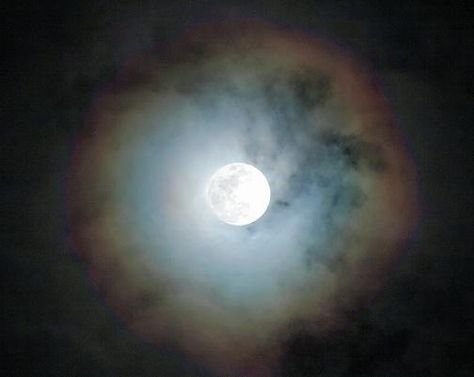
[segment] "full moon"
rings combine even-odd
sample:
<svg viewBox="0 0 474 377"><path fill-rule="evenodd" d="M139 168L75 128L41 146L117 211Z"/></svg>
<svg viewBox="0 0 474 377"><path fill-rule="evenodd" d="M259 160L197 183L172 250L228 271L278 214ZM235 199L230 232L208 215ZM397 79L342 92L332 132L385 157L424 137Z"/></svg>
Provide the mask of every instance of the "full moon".
<svg viewBox="0 0 474 377"><path fill-rule="evenodd" d="M238 226L243 226L254 222L260 218L266 211L270 201L271 192L270 187L266 178L262 172L253 166L245 163L231 163L220 168L212 175L208 183L207 194L208 203L218 218L225 223Z"/></svg>

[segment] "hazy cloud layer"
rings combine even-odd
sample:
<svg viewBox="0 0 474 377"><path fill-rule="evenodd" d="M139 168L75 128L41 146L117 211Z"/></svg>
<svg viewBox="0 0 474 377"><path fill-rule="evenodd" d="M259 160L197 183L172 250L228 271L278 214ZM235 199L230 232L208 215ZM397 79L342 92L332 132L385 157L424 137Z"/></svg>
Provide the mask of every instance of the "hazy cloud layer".
<svg viewBox="0 0 474 377"><path fill-rule="evenodd" d="M235 28L211 28L197 32L180 43L165 62L143 62L122 77L122 85L105 93L97 103L81 142L71 180L71 218L76 230L76 238L90 266L92 276L106 298L133 330L154 342L172 342L224 375L264 375L266 371L252 369L254 360L265 358L270 366L281 342L300 327L321 333L344 323L344 311L376 290L377 282L416 222L413 168L404 152L383 97L372 80L353 59L325 43L304 35L248 23ZM268 177L273 197L267 212L258 222L241 228L221 223L211 212L205 200L206 182L216 169L230 162L246 162L256 166Z"/></svg>

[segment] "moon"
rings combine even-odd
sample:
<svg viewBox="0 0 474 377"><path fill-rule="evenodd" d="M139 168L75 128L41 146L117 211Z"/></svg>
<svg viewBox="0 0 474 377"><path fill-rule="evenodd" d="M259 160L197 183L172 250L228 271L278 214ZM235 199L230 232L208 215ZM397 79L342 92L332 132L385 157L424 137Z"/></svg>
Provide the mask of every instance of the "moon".
<svg viewBox="0 0 474 377"><path fill-rule="evenodd" d="M238 162L225 165L217 170L211 177L208 184L207 193L207 199L211 208L217 217L222 221L228 224L238 226L242 226L250 224L258 220L266 211L270 202L271 192L269 184L264 174L254 166L244 163Z"/></svg>

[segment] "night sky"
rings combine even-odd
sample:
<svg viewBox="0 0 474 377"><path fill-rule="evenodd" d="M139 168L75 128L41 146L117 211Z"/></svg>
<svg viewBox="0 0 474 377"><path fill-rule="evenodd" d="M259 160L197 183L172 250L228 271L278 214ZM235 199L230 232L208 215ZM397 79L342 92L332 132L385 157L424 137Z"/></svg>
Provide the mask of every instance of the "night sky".
<svg viewBox="0 0 474 377"><path fill-rule="evenodd" d="M474 368L469 350L473 347L472 11L466 3L424 6L421 1L386 4L367 1L17 2L4 6L2 76L2 376L470 376ZM140 201L151 193L150 162L183 173L181 177L219 167L218 162L238 156L267 168L271 185L278 188L267 218L237 234L199 217L202 227L192 227L185 220L195 221L194 207L181 207L180 180L169 183L176 196L169 200L158 197L156 206ZM315 82L278 62L298 60L317 39L334 48L334 73L350 72L353 60L362 68L360 89L344 97L347 81L340 76L320 77ZM381 136L372 138L363 128L353 139L332 131L332 126L356 128L358 112L350 109L384 97L391 109L377 114ZM236 102L258 124L272 113L274 128L257 127L240 135L240 123L225 118ZM262 50L259 43L253 52L240 46L227 55L208 51L230 36L229 49L241 40L265 39L276 48L259 55ZM220 252L251 251L251 264L239 262L248 279L238 279ZM379 243L344 236L353 212L374 203L375 212L363 212L356 235L363 231ZM198 126L192 129L146 126L156 115ZM306 114L319 114L315 119L329 125L311 140L311 128L304 129ZM303 278L315 265L327 268L327 278ZM357 268L341 269L346 254L361 256ZM286 55L278 49L286 33L295 33ZM211 250L218 257L201 262L195 251ZM311 210L322 196L323 222ZM397 174L380 182L377 177L397 165ZM392 250L387 262L377 259L377 250ZM372 228L370 214L389 214ZM293 186L280 185L277 179L290 176ZM265 63L256 67L251 59L255 53ZM249 82L237 75L257 71ZM199 34L206 47L189 41ZM358 193L362 183L371 182L370 190ZM235 149L226 140L242 137ZM274 277L287 288L271 285ZM306 256L304 269L296 257ZM258 104L272 105L270 113ZM396 136L388 125L393 120Z"/></svg>

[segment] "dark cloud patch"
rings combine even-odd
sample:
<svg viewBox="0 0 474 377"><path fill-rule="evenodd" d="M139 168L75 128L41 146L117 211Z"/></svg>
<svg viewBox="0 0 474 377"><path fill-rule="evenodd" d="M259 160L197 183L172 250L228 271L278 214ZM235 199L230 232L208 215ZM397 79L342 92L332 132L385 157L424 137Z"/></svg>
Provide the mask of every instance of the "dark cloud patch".
<svg viewBox="0 0 474 377"><path fill-rule="evenodd" d="M342 156L347 165L354 169L358 169L364 166L377 173L382 173L387 169L388 163L384 157L383 148L381 145L366 141L357 136L351 135L346 135L338 134L333 132L327 133L321 135L321 139L327 147L334 150L336 154Z"/></svg>
<svg viewBox="0 0 474 377"><path fill-rule="evenodd" d="M296 75L290 79L289 85L293 88L296 101L302 105L302 107L308 111L317 106L323 106L330 96L331 94L331 85L329 77L311 71L304 74Z"/></svg>
<svg viewBox="0 0 474 377"><path fill-rule="evenodd" d="M267 82L264 81L263 86L263 95L266 101L269 115L271 116L276 125L275 130L280 143L291 142L294 140L299 132L301 125L305 120L299 105L295 100L287 81L281 81L273 77Z"/></svg>
<svg viewBox="0 0 474 377"><path fill-rule="evenodd" d="M336 189L332 198L329 213L333 213L333 211L349 211L354 208L361 207L367 199L367 195L361 189L361 188L353 184L351 185L340 185L338 189Z"/></svg>
<svg viewBox="0 0 474 377"><path fill-rule="evenodd" d="M286 207L290 206L290 202L288 201L282 200L278 200L274 203L278 206L282 207Z"/></svg>
<svg viewBox="0 0 474 377"><path fill-rule="evenodd" d="M344 184L338 179L333 185L331 192L327 198L328 203L324 213L324 217L325 221L321 224L313 219L313 233L323 232L331 239L337 240L332 246L325 246L333 250L329 254L326 249L313 244L304 251L304 263L309 270L317 263L323 264L330 270L334 272L343 259L342 251L336 244L343 241L344 237L346 237L345 230L347 218L364 205L369 199L367 194L356 184Z"/></svg>
<svg viewBox="0 0 474 377"><path fill-rule="evenodd" d="M268 104L269 112L273 114L275 121L282 127L288 131L297 132L307 127L312 127L308 123L305 127L305 123L311 122L308 113L318 107L323 107L331 95L331 83L329 77L319 72L312 71L308 69L302 69L298 71L280 69L263 80L262 90Z"/></svg>

